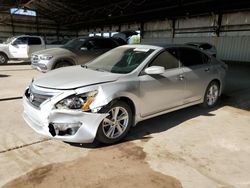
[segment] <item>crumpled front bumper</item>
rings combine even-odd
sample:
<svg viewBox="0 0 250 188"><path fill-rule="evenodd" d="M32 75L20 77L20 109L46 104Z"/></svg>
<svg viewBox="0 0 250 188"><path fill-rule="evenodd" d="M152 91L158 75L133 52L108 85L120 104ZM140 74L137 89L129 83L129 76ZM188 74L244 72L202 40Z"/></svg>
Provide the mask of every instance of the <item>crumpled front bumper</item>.
<svg viewBox="0 0 250 188"><path fill-rule="evenodd" d="M48 110L47 108L43 109L43 108L39 109L31 105L25 95L23 99L23 104L24 108L23 117L27 124L38 133L48 137L51 137L68 142L81 143L92 143L95 139L98 128L101 122L108 114L85 112L70 110L60 110L56 109ZM55 124L65 124L71 124L79 123L81 124L78 130L72 135L58 135L52 136L49 126Z"/></svg>

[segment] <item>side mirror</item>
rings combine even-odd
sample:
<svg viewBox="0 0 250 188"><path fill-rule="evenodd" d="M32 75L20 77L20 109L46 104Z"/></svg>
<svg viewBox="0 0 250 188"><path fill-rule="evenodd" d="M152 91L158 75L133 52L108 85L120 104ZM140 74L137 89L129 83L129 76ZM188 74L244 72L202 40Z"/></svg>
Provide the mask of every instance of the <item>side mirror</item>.
<svg viewBox="0 0 250 188"><path fill-rule="evenodd" d="M151 75L155 75L162 74L165 72L165 68L161 66L153 66L146 68L144 72L147 74Z"/></svg>
<svg viewBox="0 0 250 188"><path fill-rule="evenodd" d="M83 51L87 51L89 49L86 47L81 47L80 50Z"/></svg>

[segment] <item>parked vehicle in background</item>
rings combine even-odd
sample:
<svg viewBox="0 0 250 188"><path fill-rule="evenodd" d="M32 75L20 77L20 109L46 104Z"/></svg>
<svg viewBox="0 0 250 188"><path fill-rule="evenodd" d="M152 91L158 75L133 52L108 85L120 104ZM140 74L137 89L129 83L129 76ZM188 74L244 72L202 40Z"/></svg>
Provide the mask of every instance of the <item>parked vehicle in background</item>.
<svg viewBox="0 0 250 188"><path fill-rule="evenodd" d="M122 39L123 40L128 44L139 44L140 42L140 37L138 32L133 30L125 30L127 31L122 31L113 35L113 36L111 37L116 38L120 40Z"/></svg>
<svg viewBox="0 0 250 188"><path fill-rule="evenodd" d="M187 45L199 48L200 49L205 51L215 57L217 56L217 50L215 46L211 44L202 42L190 42L185 44Z"/></svg>
<svg viewBox="0 0 250 188"><path fill-rule="evenodd" d="M58 41L54 41L50 43L50 45L54 44L52 45L58 45L56 44L61 45L63 45L67 43L70 39L65 39Z"/></svg>
<svg viewBox="0 0 250 188"><path fill-rule="evenodd" d="M21 36L13 37L9 38L2 44L0 44L0 64L5 64L10 60L30 60L31 56L31 54L37 51L49 48L57 47L61 45L46 45L45 42L42 37L38 36L23 35Z"/></svg>
<svg viewBox="0 0 250 188"><path fill-rule="evenodd" d="M96 37L85 37L73 39L64 45L59 48L54 48L46 50L39 51L33 54L31 60L31 66L36 69L42 72L46 72L57 68L74 65L87 63L87 62L116 47L122 45L126 44L125 41L112 38Z"/></svg>
<svg viewBox="0 0 250 188"><path fill-rule="evenodd" d="M28 125L36 131L41 134L68 142L87 143L92 142L96 139L104 143L114 143L119 141L126 136L131 126L143 120L193 105L201 104L205 107L214 107L217 103L220 96L224 88L227 65L221 61L201 50L186 45L172 46L130 45L125 45L116 48L104 54L92 61L84 65L63 68L49 72L34 80L26 90L23 98L24 110L23 116Z"/></svg>

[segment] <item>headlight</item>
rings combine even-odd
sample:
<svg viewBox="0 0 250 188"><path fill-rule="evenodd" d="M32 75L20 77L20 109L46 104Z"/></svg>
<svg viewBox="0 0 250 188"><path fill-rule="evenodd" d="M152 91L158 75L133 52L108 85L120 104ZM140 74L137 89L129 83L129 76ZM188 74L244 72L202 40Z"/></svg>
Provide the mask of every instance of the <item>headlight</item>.
<svg viewBox="0 0 250 188"><path fill-rule="evenodd" d="M89 110L89 108L90 104L94 101L95 97L96 96L98 92L96 91L92 91L80 95L76 95L70 96L62 100L55 105L56 108L59 109L77 109L85 111Z"/></svg>
<svg viewBox="0 0 250 188"><path fill-rule="evenodd" d="M39 56L39 59L42 60L49 60L53 58L53 56L49 55L43 55Z"/></svg>

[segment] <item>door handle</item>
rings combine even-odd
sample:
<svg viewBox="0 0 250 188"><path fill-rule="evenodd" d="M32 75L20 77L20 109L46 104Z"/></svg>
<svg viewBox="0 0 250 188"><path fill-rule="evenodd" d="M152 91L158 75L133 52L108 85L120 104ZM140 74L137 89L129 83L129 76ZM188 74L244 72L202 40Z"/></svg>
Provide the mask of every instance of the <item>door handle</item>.
<svg viewBox="0 0 250 188"><path fill-rule="evenodd" d="M210 68L204 68L206 69L203 71L208 72L210 71Z"/></svg>
<svg viewBox="0 0 250 188"><path fill-rule="evenodd" d="M182 75L179 75L179 80L183 80L184 79L184 75L180 74Z"/></svg>

